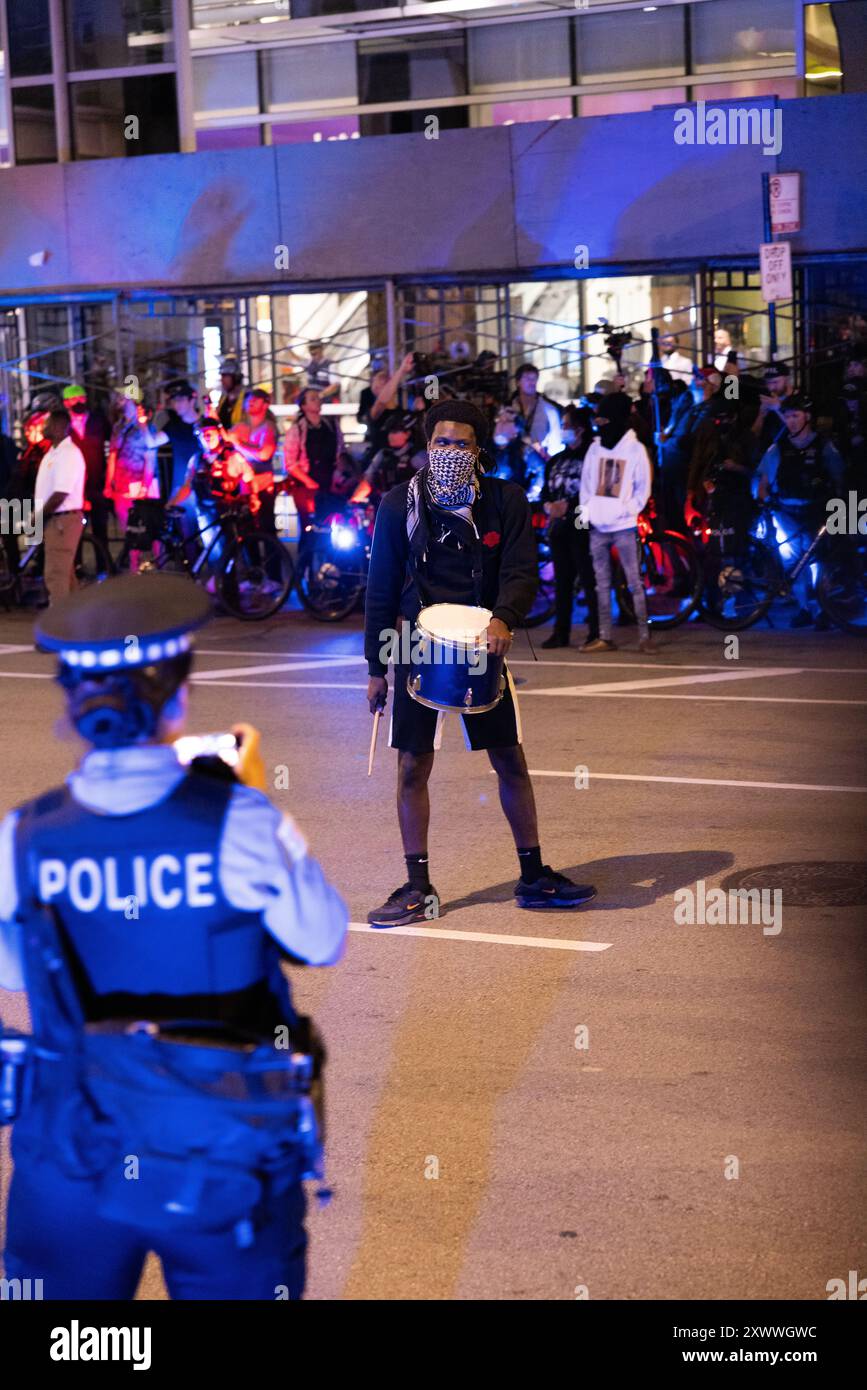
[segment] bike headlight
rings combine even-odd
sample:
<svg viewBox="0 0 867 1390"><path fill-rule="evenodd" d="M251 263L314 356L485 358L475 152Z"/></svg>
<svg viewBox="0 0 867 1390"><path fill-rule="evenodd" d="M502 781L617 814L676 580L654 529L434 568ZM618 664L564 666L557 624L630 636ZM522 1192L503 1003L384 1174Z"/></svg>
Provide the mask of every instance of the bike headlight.
<svg viewBox="0 0 867 1390"><path fill-rule="evenodd" d="M341 524L334 524L331 528L331 537L332 543L336 548L344 550L351 548L356 544L357 534L352 528Z"/></svg>

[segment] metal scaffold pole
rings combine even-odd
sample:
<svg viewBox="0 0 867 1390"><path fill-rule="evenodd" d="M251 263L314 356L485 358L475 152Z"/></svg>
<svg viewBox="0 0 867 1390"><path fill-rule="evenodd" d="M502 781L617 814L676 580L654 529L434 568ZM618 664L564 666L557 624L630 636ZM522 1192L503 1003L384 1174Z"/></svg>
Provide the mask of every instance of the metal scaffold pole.
<svg viewBox="0 0 867 1390"><path fill-rule="evenodd" d="M395 288L393 279L387 279L385 283L386 313L388 364L390 374L394 371L397 358L397 335L395 296Z"/></svg>

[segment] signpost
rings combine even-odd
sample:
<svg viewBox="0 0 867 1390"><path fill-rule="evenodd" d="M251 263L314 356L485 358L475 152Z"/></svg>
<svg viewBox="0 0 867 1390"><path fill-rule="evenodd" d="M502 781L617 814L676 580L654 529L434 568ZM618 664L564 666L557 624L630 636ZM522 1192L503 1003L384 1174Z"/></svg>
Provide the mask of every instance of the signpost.
<svg viewBox="0 0 867 1390"><path fill-rule="evenodd" d="M794 233L801 231L800 208L800 173L787 173L771 175L769 181L771 234Z"/></svg>
<svg viewBox="0 0 867 1390"><path fill-rule="evenodd" d="M793 294L791 252L790 242L775 242L761 244L759 248L760 260L761 292L765 301L771 306L778 301L792 300ZM776 343L771 343L772 357L776 349Z"/></svg>

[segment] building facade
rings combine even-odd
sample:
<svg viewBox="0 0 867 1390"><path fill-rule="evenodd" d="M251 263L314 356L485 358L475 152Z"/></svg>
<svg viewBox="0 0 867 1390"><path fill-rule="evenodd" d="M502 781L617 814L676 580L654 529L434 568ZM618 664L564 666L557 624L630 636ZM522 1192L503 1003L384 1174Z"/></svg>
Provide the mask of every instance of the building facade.
<svg viewBox="0 0 867 1390"><path fill-rule="evenodd" d="M651 325L676 332L696 361L709 354L718 327L757 362L769 357L771 328L757 280L758 244L764 240L762 174L800 173L802 230L790 236L796 269L792 301L777 306L777 354L803 357L866 293L867 1L703 0L673 4L452 0L407 4L335 0L0 0L0 312L0 382L9 415L41 382L101 371L118 381L136 375L152 390L177 369L213 383L221 351L237 350L251 379L279 385L294 376L310 339L325 339L344 402L354 400L374 360L404 351L495 352L504 368L526 358L540 366L546 388L563 400L610 370L606 325L632 332L626 362L646 360ZM742 113L725 142L677 141L679 111Z"/></svg>

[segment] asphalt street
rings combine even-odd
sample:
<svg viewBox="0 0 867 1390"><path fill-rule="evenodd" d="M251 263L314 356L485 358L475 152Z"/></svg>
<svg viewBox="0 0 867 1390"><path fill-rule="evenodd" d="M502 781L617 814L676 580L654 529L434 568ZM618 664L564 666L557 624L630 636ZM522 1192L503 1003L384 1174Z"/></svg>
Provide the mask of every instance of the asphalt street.
<svg viewBox="0 0 867 1390"><path fill-rule="evenodd" d="M394 809L395 758L383 733L372 778L366 776L370 728L358 619L331 626L291 611L263 625L217 618L199 643L190 731L218 731L243 718L261 728L266 765L290 785L273 798L294 815L349 905L353 925L344 959L334 969L293 971L296 1001L317 1018L328 1043L329 1207L312 1210L309 1297L317 1299L576 1299L824 1299L828 1280L867 1269L862 1216L865 1205L865 920L867 916L867 652L854 636L761 628L741 634L737 659L726 659L724 634L694 625L663 638L656 658L638 656L633 632L615 654L584 658L575 648L533 655L521 634L512 657L547 863L598 885L598 899L579 913L530 913L514 906L516 861L486 756L466 752L458 719L450 715L432 779L431 872L443 904L442 918L412 932L367 930L364 917L405 877ZM62 778L77 761L79 746L57 726L62 707L49 658L32 651L30 617L0 614L0 757L3 811ZM677 922L675 893L713 887L779 890L782 928ZM138 1296L165 1298L158 1262L150 1260ZM0 999L6 1021L24 1022L23 997Z"/></svg>

